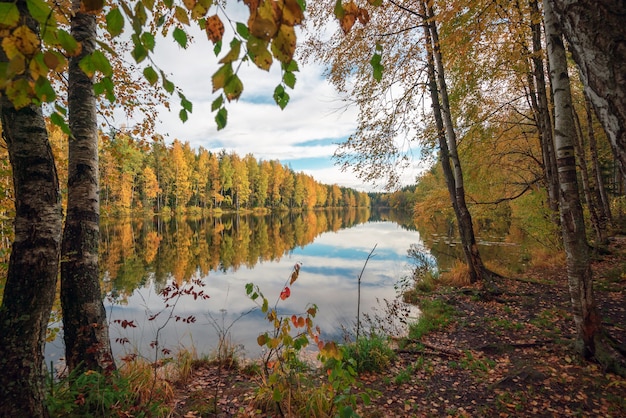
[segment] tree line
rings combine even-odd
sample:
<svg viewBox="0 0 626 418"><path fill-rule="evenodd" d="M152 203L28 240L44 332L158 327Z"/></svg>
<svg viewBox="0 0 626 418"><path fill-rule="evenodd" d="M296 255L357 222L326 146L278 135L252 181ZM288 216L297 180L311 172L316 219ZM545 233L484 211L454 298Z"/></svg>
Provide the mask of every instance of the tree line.
<svg viewBox="0 0 626 418"><path fill-rule="evenodd" d="M272 209L308 209L328 207L367 207L371 204L368 194L349 188L319 183L310 175L298 172L277 160L257 160L251 153L242 157L233 152L212 152L203 148L193 149L188 142L182 142L177 139L167 146L161 137L147 144L141 144L126 134L103 136L99 149L101 210L105 213L121 214L144 210L149 212L164 213L210 210L232 210L265 208Z"/></svg>

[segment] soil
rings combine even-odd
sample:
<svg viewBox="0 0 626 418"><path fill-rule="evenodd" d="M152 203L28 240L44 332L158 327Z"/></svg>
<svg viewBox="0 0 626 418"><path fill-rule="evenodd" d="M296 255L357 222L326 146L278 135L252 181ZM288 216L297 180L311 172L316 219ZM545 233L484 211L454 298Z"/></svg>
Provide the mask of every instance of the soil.
<svg viewBox="0 0 626 418"><path fill-rule="evenodd" d="M456 309L453 323L444 330L429 334L423 338L420 345L410 343L396 349L396 357L391 366L381 373L360 375L355 391L372 393L370 405L358 404L358 413L363 417L440 417L577 416L626 417L626 379L604 371L596 362L581 360L573 348L574 332L564 266L555 265L538 269L531 269L514 278L502 279L498 284L504 293L493 300L485 301L478 288L468 287L432 293L427 297L443 299ZM225 369L203 364L195 369L187 382L176 386L171 417L254 417L277 416L277 413L263 413L255 395L262 381L257 373L244 373L244 367ZM593 264L595 297L603 319L603 327L622 347L626 347L626 237L612 239L609 253L598 258Z"/></svg>

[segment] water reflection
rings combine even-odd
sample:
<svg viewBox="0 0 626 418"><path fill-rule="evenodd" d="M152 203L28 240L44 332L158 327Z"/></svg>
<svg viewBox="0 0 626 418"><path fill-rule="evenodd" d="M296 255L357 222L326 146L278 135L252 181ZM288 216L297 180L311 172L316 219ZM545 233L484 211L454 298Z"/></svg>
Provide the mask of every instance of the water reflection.
<svg viewBox="0 0 626 418"><path fill-rule="evenodd" d="M300 277L293 287L291 298L280 302L279 311L284 314L304 313L309 303L314 303L320 308L314 323L320 326L325 338L341 338L342 328L352 328L356 319L357 299L357 278L370 251L377 246L362 278L361 311L368 312L382 300L395 298L394 284L401 276L410 274L406 250L413 244L420 242L420 233L387 220L369 221L370 210L352 210L278 214L263 216L225 216L213 218L163 221L159 220L109 223L102 226L101 267L114 351L119 355L135 349L147 355L155 351L149 344L158 336L160 347L175 351L183 347L194 347L198 353L209 353L216 349L218 341L217 335L234 323L230 330L232 343L244 346L248 356L258 356L257 336L269 327L262 314L245 295L245 284L251 282L258 285L271 302L277 299L295 263L302 263ZM181 285L194 278L202 279L208 300L183 295L176 303L172 315L183 318L193 315L196 322L184 323L168 317L173 301L168 308L159 293L172 280ZM49 359L63 355L59 340L47 347ZM120 326L123 320L135 322L137 328ZM163 313L150 320L158 311Z"/></svg>

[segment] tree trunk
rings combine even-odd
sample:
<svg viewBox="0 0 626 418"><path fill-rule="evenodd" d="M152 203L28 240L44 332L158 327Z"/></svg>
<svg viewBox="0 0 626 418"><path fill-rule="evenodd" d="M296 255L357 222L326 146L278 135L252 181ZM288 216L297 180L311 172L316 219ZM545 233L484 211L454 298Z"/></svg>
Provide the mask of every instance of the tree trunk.
<svg viewBox="0 0 626 418"><path fill-rule="evenodd" d="M61 274L61 300L63 311L64 337L67 363L70 369L107 371L115 368L111 350L105 311L102 301L98 270L99 226L98 142L97 133L96 106L92 80L79 68L79 61L94 50L96 33L96 16L80 12L80 0L73 0L75 14L72 19L72 34L83 46L79 56L70 58L68 93L69 123L72 134L69 142L68 181L68 212L63 236Z"/></svg>
<svg viewBox="0 0 626 418"><path fill-rule="evenodd" d="M590 218L595 235L595 242L596 250L600 247L606 247L608 243L608 239L605 227L606 223L602 223L599 213L598 206L592 195L592 190L587 163L582 129L576 109L572 108L573 116L573 120L575 124L575 149L578 160L579 169L581 178L582 187Z"/></svg>
<svg viewBox="0 0 626 418"><path fill-rule="evenodd" d="M589 249L585 234L584 218L578 190L574 145L574 126L569 78L567 72L567 63L561 30L556 15L552 9L551 0L544 0L544 15L555 110L555 142L560 188L560 211L563 240L565 248L569 289L577 335L576 348L584 358L595 358L609 369L618 370L623 367L623 362L607 343L602 332L600 316L595 303L592 286L592 274L589 256Z"/></svg>
<svg viewBox="0 0 626 418"><path fill-rule="evenodd" d="M624 71L626 67L626 3L622 0L550 0L550 5L561 24L563 32L571 46L574 58L580 69L587 96L593 105L599 118L603 125L618 161L622 176L626 176L626 77Z"/></svg>
<svg viewBox="0 0 626 418"><path fill-rule="evenodd" d="M585 106L588 128L588 134L590 154L592 163L591 168L592 176L595 180L595 190L596 198L599 203L600 213L600 218L606 227L608 223L612 222L612 218L609 201L606 190L599 161L595 133L593 126L593 119L591 107L591 104L587 98L585 98Z"/></svg>
<svg viewBox="0 0 626 418"><path fill-rule="evenodd" d="M436 115L437 128L441 135L445 135L445 141L440 141L441 154L444 167L444 174L451 169L452 173L452 179L448 186L456 216L462 245L469 271L471 283L483 280L487 271L483 264L475 238L471 215L466 205L463 176L460 160L458 156L456 135L451 116L446 83L436 23L432 18L435 14L431 6L426 10L426 5L422 2L423 13L428 12L428 20L425 24L428 31L426 35L427 47L430 61L429 65L434 68L429 71L433 77L430 83L431 87L431 96L433 100L433 109L435 113L439 113L439 121ZM443 126L439 126L440 122Z"/></svg>
<svg viewBox="0 0 626 418"><path fill-rule="evenodd" d="M0 417L48 417L44 401L44 385L45 369L43 352L48 322L56 292L62 224L62 209L57 174L41 109L33 104L17 111L3 95L0 100L3 135L7 145L13 172L16 211L14 224L15 238L12 248L0 314L0 403Z"/></svg>
<svg viewBox="0 0 626 418"><path fill-rule="evenodd" d="M538 7L537 0L532 0L528 3L531 8L531 24L533 53L532 57L533 67L533 73L536 86L537 99L536 102L536 120L538 127L544 167L544 172L549 200L549 206L552 212L556 222L558 222L558 179L552 131L552 121L550 113L546 84L544 64L545 55L543 51L542 42L541 25L537 18L540 12Z"/></svg>

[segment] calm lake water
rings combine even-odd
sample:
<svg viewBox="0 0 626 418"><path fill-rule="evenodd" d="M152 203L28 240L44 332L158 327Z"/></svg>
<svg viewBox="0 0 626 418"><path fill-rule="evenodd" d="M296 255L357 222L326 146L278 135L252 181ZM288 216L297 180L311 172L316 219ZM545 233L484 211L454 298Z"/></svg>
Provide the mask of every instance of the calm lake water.
<svg viewBox="0 0 626 418"><path fill-rule="evenodd" d="M445 233L431 232L425 243L417 230L391 214L374 214L364 209L358 210L236 216L232 215L204 219L124 221L106 222L101 229L101 260L102 282L113 348L117 357L134 351L153 359L156 351L149 344L158 338L160 347L175 352L183 348L193 349L200 355L215 352L219 341L218 335L227 331L231 342L240 347L240 355L251 358L261 353L256 341L259 334L270 330L269 324L255 303L246 296L245 285L250 282L258 285L271 304L276 301L279 315L303 314L311 303L320 308L313 322L321 328L323 338L342 339L346 330L355 331L358 297L358 278L370 253L376 247L363 272L361 284L361 314L385 316L385 299L391 301L397 296L396 284L404 277L410 276L414 260L409 259L407 251L411 246L419 246L427 261L437 264L427 245L437 249L443 263L455 253L454 241L441 238ZM210 297L205 299L184 295L175 301L165 302L160 292L173 281L182 287L199 278L204 285L194 287ZM291 287L291 297L281 302L278 298L296 263L301 263L300 277ZM58 336L46 346L47 360L57 362L63 355L62 337ZM176 321L174 316L195 318L195 323ZM121 327L122 321L131 321L136 327Z"/></svg>
<svg viewBox="0 0 626 418"><path fill-rule="evenodd" d="M376 248L363 273L361 287L361 312L373 314L372 307L381 311L384 299L393 300L397 294L394 285L401 277L411 274L406 249L420 241L419 231L404 228L392 221L373 218L368 210L355 210L257 216L227 216L198 220L117 222L102 226L101 260L102 280L113 348L117 356L136 350L149 357L155 356L149 344L158 337L160 347L175 352L182 348L194 348L198 354L209 354L217 348L219 333L227 329L232 343L240 346L244 356L255 357L261 353L256 341L259 334L269 329L268 323L254 303L246 296L245 285L251 283L257 284L272 304L278 298L296 263L301 263L300 277L291 287L291 297L278 303L278 313L288 315L305 312L309 304L316 304L319 310L314 323L320 327L325 338L342 338L342 329L353 330L357 311L357 280L372 249ZM168 306L159 292L172 281L184 286L193 279L202 279L202 291L210 297L206 300L185 295L177 301L175 307ZM62 340L60 336L46 346L48 362L58 360L63 354ZM182 317L195 316L195 323L185 323L168 318L170 314ZM120 322L133 321L136 327L122 328ZM161 311L154 320L148 319Z"/></svg>

